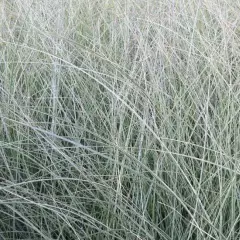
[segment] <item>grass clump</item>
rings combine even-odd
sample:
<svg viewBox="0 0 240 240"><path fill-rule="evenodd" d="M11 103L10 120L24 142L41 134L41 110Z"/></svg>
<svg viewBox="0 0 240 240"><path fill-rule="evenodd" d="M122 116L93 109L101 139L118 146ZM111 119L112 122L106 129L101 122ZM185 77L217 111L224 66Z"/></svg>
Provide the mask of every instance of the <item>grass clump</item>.
<svg viewBox="0 0 240 240"><path fill-rule="evenodd" d="M239 45L239 4L235 1L145 1L141 0L111 1L60 0L46 1L1 1L0 79L0 239L25 239L68 240L72 239L173 240L231 240L240 238L239 145L240 130Z"/></svg>

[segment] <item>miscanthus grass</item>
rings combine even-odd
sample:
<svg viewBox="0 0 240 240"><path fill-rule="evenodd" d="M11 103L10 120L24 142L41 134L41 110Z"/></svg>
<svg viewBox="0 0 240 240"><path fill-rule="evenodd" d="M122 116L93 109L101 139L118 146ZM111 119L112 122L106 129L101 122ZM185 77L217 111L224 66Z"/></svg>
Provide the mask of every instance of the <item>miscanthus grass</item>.
<svg viewBox="0 0 240 240"><path fill-rule="evenodd" d="M22 0L0 0L0 33L0 240L84 240L231 240L240 238L240 57L240 2L231 0L183 0L179 1L109 0L44 0L40 1Z"/></svg>

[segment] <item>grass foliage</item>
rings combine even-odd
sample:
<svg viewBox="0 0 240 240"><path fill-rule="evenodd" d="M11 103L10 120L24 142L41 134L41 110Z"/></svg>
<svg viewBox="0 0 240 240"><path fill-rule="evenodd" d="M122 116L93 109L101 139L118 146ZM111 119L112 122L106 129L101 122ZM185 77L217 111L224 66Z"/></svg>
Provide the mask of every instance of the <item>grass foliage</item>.
<svg viewBox="0 0 240 240"><path fill-rule="evenodd" d="M1 0L0 53L0 240L76 240L203 240L231 240L240 238L240 77L240 2L231 0L183 0L179 1L155 0L38 0Z"/></svg>

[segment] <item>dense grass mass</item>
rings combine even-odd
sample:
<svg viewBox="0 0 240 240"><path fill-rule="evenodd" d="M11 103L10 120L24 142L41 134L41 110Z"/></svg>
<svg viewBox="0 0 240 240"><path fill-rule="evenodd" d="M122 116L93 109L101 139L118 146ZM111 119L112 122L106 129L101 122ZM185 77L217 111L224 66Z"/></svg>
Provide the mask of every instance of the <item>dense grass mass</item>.
<svg viewBox="0 0 240 240"><path fill-rule="evenodd" d="M0 7L0 220L0 240L162 240L240 240L240 46L240 2L232 0L115 0L16 0L0 0Z"/></svg>

